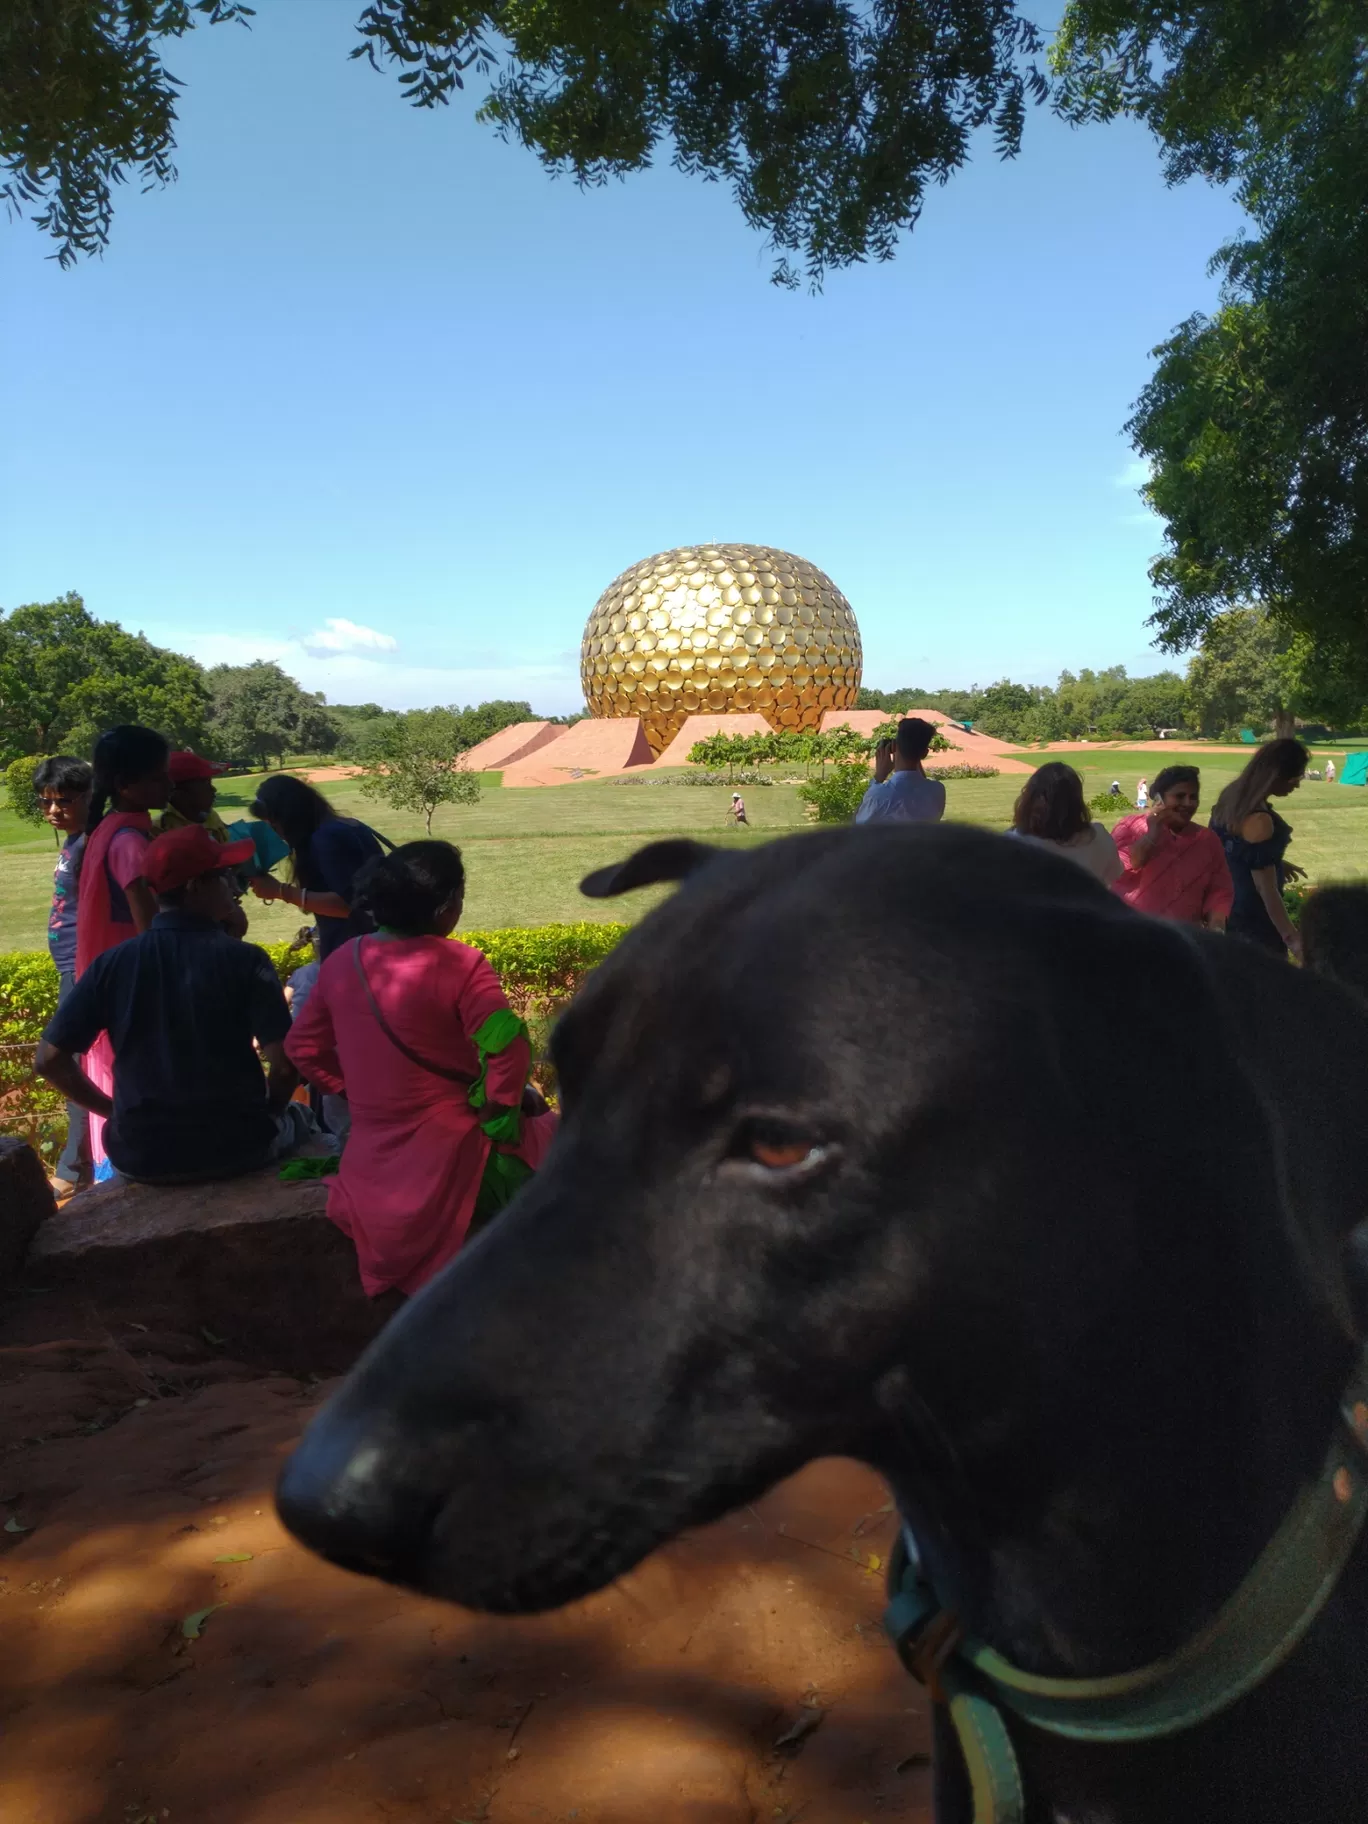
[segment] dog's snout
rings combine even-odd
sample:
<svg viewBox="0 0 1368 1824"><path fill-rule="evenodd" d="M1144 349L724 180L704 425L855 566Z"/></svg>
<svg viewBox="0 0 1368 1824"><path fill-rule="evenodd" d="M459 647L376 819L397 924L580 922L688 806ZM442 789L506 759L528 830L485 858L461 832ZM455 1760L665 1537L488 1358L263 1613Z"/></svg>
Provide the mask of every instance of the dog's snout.
<svg viewBox="0 0 1368 1824"><path fill-rule="evenodd" d="M283 1468L275 1499L282 1524L306 1546L339 1565L404 1583L416 1582L441 1498L420 1485L397 1442L327 1410L317 1418Z"/></svg>

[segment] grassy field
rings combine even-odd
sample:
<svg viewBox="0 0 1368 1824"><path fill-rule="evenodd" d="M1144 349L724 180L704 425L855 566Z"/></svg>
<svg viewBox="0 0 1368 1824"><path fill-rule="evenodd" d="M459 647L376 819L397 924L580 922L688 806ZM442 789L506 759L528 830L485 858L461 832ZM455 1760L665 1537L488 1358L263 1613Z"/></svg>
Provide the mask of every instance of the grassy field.
<svg viewBox="0 0 1368 1824"><path fill-rule="evenodd" d="M734 831L726 822L727 787L694 788L590 782L551 788L502 789L491 774L479 805L438 811L433 832L462 846L468 872L466 926L493 927L590 919L629 920L643 915L659 894L639 893L617 902L587 901L577 891L582 875L666 834L689 834L727 846L747 846L805 826L795 786L743 787L752 828ZM1297 833L1292 855L1316 879L1368 877L1368 791L1311 781L1285 807ZM2 811L0 820L0 951L43 948L54 851L53 836ZM1238 771L1243 755L1177 751L1162 753L1103 749L1060 754L1081 769L1089 795L1106 789L1114 777L1132 794L1138 777L1153 778L1161 764L1190 760L1202 768L1204 804ZM948 816L954 820L1000 829L1008 824L1021 776L948 782ZM356 783L338 779L322 786L341 812L362 816L397 842L423 835L422 819L395 813L362 798ZM253 938L270 942L291 936L300 923L296 910L249 901ZM220 787L219 807L228 821L245 816L258 780L234 777ZM1051 757L1048 750L1030 750L1034 764Z"/></svg>

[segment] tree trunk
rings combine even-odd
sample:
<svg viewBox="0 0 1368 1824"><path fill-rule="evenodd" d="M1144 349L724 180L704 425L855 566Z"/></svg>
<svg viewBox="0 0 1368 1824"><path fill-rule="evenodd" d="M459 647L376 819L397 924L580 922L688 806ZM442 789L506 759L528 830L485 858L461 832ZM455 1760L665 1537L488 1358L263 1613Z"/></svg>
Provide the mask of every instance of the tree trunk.
<svg viewBox="0 0 1368 1824"><path fill-rule="evenodd" d="M1274 721L1274 733L1276 738L1281 739L1292 738L1295 734L1295 718L1291 711L1281 707L1275 712Z"/></svg>

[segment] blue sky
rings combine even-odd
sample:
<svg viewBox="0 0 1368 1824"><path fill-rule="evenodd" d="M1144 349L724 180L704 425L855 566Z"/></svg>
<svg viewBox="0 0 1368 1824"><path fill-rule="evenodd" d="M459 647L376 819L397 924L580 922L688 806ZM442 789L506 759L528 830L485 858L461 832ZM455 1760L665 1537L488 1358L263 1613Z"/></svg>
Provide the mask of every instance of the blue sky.
<svg viewBox="0 0 1368 1824"><path fill-rule="evenodd" d="M654 551L705 540L755 541L797 551L826 569L850 598L864 634L866 683L884 687L1052 679L1063 666L1164 663L1149 647L1147 562L1159 544L1121 428L1159 338L1215 296L1206 261L1240 223L1230 199L1199 184L1166 190L1151 139L1127 123L1077 133L1038 113L1014 164L981 155L931 201L896 262L831 275L819 297L770 286L771 257L723 189L660 170L584 193L473 122L474 100L419 114L401 102L394 79L346 58L361 0L261 0L253 29L200 29L168 53L183 90L178 185L159 193L120 192L107 256L63 273L30 224L0 225L0 323L10 349L0 474L0 604L82 591L91 610L209 662L269 656L332 699L402 706L516 695L549 714L579 706L577 645L592 602L619 571Z"/></svg>

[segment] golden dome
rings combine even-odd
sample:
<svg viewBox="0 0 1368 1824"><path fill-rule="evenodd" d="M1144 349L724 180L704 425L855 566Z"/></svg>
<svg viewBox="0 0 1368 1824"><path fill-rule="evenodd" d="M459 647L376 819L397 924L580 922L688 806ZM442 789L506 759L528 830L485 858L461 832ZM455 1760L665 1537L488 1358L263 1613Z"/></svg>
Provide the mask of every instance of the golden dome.
<svg viewBox="0 0 1368 1824"><path fill-rule="evenodd" d="M658 756L691 713L760 712L773 728L817 728L824 710L855 707L862 669L861 641L852 608L832 580L808 561L785 552L755 545L721 544L677 549L646 559L621 574L602 594L588 619L581 650L582 679L588 712L595 717L640 716L652 752Z"/></svg>

